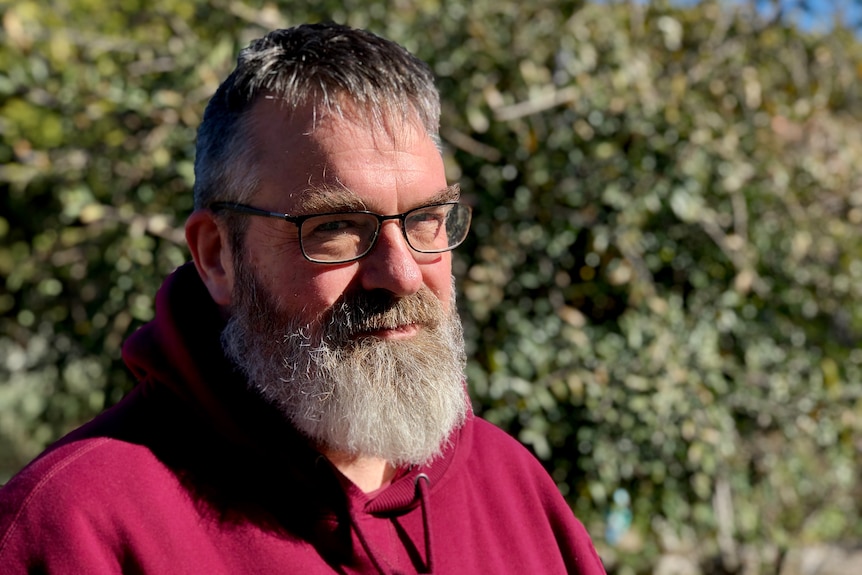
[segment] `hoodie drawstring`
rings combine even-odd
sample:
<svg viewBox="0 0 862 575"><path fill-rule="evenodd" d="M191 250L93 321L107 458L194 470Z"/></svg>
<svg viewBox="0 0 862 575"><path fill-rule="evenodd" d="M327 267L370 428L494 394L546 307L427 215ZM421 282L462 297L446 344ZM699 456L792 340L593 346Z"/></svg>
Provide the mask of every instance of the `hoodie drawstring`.
<svg viewBox="0 0 862 575"><path fill-rule="evenodd" d="M433 545L430 512L430 479L425 473L421 473L415 477L415 497L419 498L422 517L422 523L424 534L425 556L426 564L424 573L433 575ZM365 552L379 574L384 575L390 572L379 562L366 537L351 509L350 514L350 520Z"/></svg>
<svg viewBox="0 0 862 575"><path fill-rule="evenodd" d="M359 524L356 518L351 511L350 514L350 520L357 535L363 547L366 554L373 564L379 574L385 575L388 573L379 562L370 545L369 545L361 528L359 528Z"/></svg>
<svg viewBox="0 0 862 575"><path fill-rule="evenodd" d="M426 474L420 473L416 478L415 482L420 502L423 518L424 538L426 557L426 573L433 574L433 546L430 513L430 503L429 499L430 479Z"/></svg>

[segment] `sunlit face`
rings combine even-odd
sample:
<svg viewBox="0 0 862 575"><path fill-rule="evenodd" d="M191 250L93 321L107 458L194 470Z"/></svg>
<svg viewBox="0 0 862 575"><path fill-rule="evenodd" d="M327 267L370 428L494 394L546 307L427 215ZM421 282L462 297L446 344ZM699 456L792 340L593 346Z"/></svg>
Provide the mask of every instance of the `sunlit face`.
<svg viewBox="0 0 862 575"><path fill-rule="evenodd" d="M260 181L259 190L249 203L259 208L296 215L320 212L363 209L386 215L399 213L427 204L454 199L446 181L442 158L434 143L418 124L406 123L390 132L336 117L315 118L311 107L289 114L277 100L261 99L253 108L251 123L259 151ZM451 254L418 254L407 245L397 220L388 220L383 224L376 246L364 259L347 264L323 265L309 262L302 255L296 226L274 219L250 218L245 243L244 261L275 300L281 313L309 323L327 310L344 294L356 290L383 290L397 297L414 294L425 285L449 310L451 297ZM410 338L421 326L403 325L373 334L384 339Z"/></svg>
<svg viewBox="0 0 862 575"><path fill-rule="evenodd" d="M383 458L394 466L425 463L439 455L452 431L461 425L470 410L464 391L464 343L452 291L450 254L417 254L407 245L397 220L385 220L375 247L362 260L338 265L311 263L302 256L296 225L270 218L251 218L242 251L233 254L234 279L230 319L222 337L226 353L245 373L251 386L276 407L323 452ZM271 101L262 101L254 111L262 170L261 190L249 203L266 210L300 215L349 210L369 210L386 216L455 198L445 182L441 157L423 130L408 126L393 135L343 120L325 119L314 125L307 111L288 117Z"/></svg>

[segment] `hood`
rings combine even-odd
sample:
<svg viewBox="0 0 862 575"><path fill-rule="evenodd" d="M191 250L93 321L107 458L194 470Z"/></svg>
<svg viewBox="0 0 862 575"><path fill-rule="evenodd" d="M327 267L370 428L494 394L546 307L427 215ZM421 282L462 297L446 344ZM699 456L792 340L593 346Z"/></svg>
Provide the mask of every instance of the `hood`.
<svg viewBox="0 0 862 575"><path fill-rule="evenodd" d="M426 551L418 570L431 573L433 552L432 529L429 500L446 482L448 471L469 455L472 419L454 433L442 455L429 464L400 471L391 484L370 498L340 473L291 426L287 419L248 387L242 374L223 354L219 336L226 322L192 264L183 265L167 278L157 295L155 319L135 332L123 346L123 359L139 382L136 392L158 407L160 438L152 449L180 478L205 507L225 521L253 521L263 528L287 532L312 541L322 554L338 564L356 558L358 543L380 573L388 572L375 558L374 543L361 532L362 517L386 518L413 512L423 513L424 540L410 543Z"/></svg>

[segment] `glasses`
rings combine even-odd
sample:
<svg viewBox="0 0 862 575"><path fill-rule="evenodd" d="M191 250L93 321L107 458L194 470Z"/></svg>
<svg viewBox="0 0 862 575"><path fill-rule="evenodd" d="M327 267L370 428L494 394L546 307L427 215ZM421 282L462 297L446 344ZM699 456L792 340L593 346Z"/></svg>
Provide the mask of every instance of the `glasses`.
<svg viewBox="0 0 862 575"><path fill-rule="evenodd" d="M215 202L209 208L215 212L230 211L247 215L275 218L290 222L298 227L300 247L304 257L313 263L332 264L347 263L363 258L373 249L384 221L400 220L402 233L408 245L415 251L421 253L439 253L452 250L464 241L469 230L471 219L471 207L455 202L449 202L419 207L397 215L382 215L365 211L338 212L297 216L263 210L243 204L226 202Z"/></svg>

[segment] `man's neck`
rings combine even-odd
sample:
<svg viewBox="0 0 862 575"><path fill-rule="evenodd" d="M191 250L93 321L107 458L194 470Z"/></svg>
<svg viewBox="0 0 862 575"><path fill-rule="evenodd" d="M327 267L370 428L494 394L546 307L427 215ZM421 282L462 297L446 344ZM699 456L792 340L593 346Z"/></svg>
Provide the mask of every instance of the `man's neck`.
<svg viewBox="0 0 862 575"><path fill-rule="evenodd" d="M349 479L365 493L370 493L380 488L389 482L395 474L396 469L384 459L347 455L336 452L328 452L324 454L329 460L343 475Z"/></svg>

